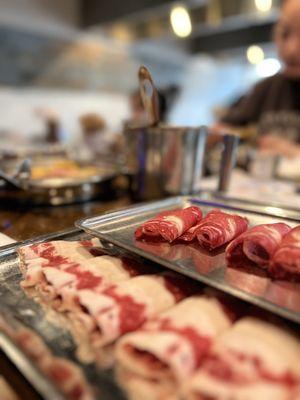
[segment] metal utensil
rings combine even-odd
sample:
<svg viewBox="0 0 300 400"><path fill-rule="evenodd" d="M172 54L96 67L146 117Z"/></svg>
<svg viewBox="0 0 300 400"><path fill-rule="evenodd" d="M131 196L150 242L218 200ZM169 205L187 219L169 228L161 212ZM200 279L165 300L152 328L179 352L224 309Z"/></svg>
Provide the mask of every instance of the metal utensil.
<svg viewBox="0 0 300 400"><path fill-rule="evenodd" d="M237 148L239 141L239 137L235 135L229 134L225 134L223 141L224 147L221 160L220 167L219 176L218 191L223 192L228 190L230 182L231 173L235 165L236 159L236 154Z"/></svg>
<svg viewBox="0 0 300 400"><path fill-rule="evenodd" d="M22 161L22 162L19 166L17 172L15 176L15 178L17 178L20 180L26 180L30 178L31 174L31 160L28 158Z"/></svg>
<svg viewBox="0 0 300 400"><path fill-rule="evenodd" d="M20 182L16 179L15 178L8 175L4 172L5 171L0 170L0 178L4 180L9 186L19 190L19 189L23 190L24 188L21 182Z"/></svg>
<svg viewBox="0 0 300 400"><path fill-rule="evenodd" d="M17 169L17 172L12 176L9 175L2 170L0 170L0 178L2 178L9 186L14 188L17 189L25 190L28 188L29 184L29 179L31 175L31 163L30 159L26 158L28 159L23 160Z"/></svg>
<svg viewBox="0 0 300 400"><path fill-rule="evenodd" d="M138 73L139 81L140 92L143 104L146 111L147 119L147 125L154 126L158 124L160 119L159 110L159 102L158 93L154 85L151 75L149 71L145 66L141 66Z"/></svg>

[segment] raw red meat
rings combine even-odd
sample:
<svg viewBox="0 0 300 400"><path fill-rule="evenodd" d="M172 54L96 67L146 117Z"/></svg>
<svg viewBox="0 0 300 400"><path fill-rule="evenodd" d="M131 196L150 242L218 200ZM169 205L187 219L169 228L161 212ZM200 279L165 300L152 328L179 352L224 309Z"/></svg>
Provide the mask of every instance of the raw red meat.
<svg viewBox="0 0 300 400"><path fill-rule="evenodd" d="M269 271L272 276L279 279L284 278L284 279L299 280L300 278L300 226L298 226L291 230L284 238L281 243L279 247L273 256L271 260Z"/></svg>
<svg viewBox="0 0 300 400"><path fill-rule="evenodd" d="M135 277L124 282L117 283L110 287L99 293L89 290L81 290L77 292L78 300L81 308L75 310L71 315L72 321L81 329L89 330L90 339L93 346L99 348L112 343L122 335L127 332L135 330L147 320L155 316L161 312L173 306L183 299L199 290L199 286L195 283L184 276L170 272L166 272L159 275L148 275Z"/></svg>
<svg viewBox="0 0 300 400"><path fill-rule="evenodd" d="M21 247L19 251L21 268L25 278L21 285L24 287L35 287L44 300L51 303L51 306L58 310L63 311L73 309L77 304L77 291L87 289L95 291L100 291L114 283L125 280L130 278L130 277L152 272L152 268L139 263L127 257L123 257L119 258L106 255L96 256L89 253L88 241L80 242L54 241L32 246Z"/></svg>
<svg viewBox="0 0 300 400"><path fill-rule="evenodd" d="M135 231L135 235L136 239L158 238L170 242L172 242L180 236L190 228L195 225L201 220L202 216L201 210L198 207L192 206L187 208L183 209L164 212L158 215L154 218L146 222Z"/></svg>
<svg viewBox="0 0 300 400"><path fill-rule="evenodd" d="M218 209L215 209L208 213L206 217L199 223L197 228L194 233L198 240L201 246L209 250L217 248L227 243L232 240L239 235L243 233L247 229L248 225L248 220L245 218L238 215L231 214L225 213Z"/></svg>
<svg viewBox="0 0 300 400"><path fill-rule="evenodd" d="M72 361L59 357L54 356L41 338L32 329L23 328L13 332L12 339L16 342L27 355L40 369L62 392L67 400L93 400L94 396L84 375L79 366Z"/></svg>
<svg viewBox="0 0 300 400"><path fill-rule="evenodd" d="M287 330L255 318L248 317L240 320L234 324L232 328L223 333L214 343L209 354L199 370L188 381L183 390L183 398L187 400L198 399L229 400L294 400L299 399L298 394L300 385L299 342L297 337L293 335Z"/></svg>
<svg viewBox="0 0 300 400"><path fill-rule="evenodd" d="M262 267L267 267L272 256L279 246L284 236L289 233L291 229L287 224L281 223L276 223L272 224L265 224L256 226L250 229L238 237L232 242L228 246L226 249L226 255L227 261L234 264L238 263L240 264L244 262L250 261Z"/></svg>
<svg viewBox="0 0 300 400"><path fill-rule="evenodd" d="M196 239L196 235L197 229L201 226L201 222L205 220L205 218L201 220L200 221L197 225L195 225L193 226L189 229L183 234L178 238L178 241L187 243L191 243L192 242Z"/></svg>
<svg viewBox="0 0 300 400"><path fill-rule="evenodd" d="M140 329L123 337L116 345L116 357L118 365L136 374L139 378L155 380L163 382L169 381L174 390L176 380L181 382L197 370L205 358L215 338L222 334L231 327L231 321L217 299L197 295L188 298L173 307L150 320Z"/></svg>

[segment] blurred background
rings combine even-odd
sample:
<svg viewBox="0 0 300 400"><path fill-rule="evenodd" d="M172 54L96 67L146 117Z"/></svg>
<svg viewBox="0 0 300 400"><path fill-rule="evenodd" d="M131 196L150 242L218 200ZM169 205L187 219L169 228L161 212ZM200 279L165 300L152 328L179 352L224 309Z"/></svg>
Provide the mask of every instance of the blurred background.
<svg viewBox="0 0 300 400"><path fill-rule="evenodd" d="M38 139L45 133L45 115L59 121L59 133L61 141L73 140L81 129L79 117L87 113L96 113L102 116L108 129L114 132L121 132L123 121L129 118L132 111L132 94L137 88L137 69L140 64L146 64L152 73L155 83L164 95L166 102L166 120L172 123L185 125L210 124L249 87L259 79L276 73L280 68L272 38L272 27L278 16L280 2L276 0L192 0L179 3L160 0L103 1L92 0L0 0L0 139L3 144L8 136L20 142L29 136Z"/></svg>

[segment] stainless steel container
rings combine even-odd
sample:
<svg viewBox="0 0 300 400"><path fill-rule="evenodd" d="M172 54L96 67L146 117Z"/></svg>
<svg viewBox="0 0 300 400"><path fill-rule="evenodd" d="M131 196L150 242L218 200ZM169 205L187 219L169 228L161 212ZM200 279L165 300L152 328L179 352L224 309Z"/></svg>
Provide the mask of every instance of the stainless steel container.
<svg viewBox="0 0 300 400"><path fill-rule="evenodd" d="M239 137L235 135L225 134L223 137L223 149L221 157L219 173L218 192L226 192L229 188L230 180L232 171L235 166L236 160L236 154L239 142Z"/></svg>
<svg viewBox="0 0 300 400"><path fill-rule="evenodd" d="M190 194L199 190L199 183L201 180L207 133L207 127L178 127L163 125L155 127L125 127L125 142L127 157L127 165L132 174L132 190L135 197L141 200L160 198L168 194Z"/></svg>

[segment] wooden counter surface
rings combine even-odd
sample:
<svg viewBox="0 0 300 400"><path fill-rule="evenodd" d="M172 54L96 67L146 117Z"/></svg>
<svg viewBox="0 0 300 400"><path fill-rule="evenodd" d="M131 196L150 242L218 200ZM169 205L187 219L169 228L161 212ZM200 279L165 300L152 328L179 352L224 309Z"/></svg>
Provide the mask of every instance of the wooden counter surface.
<svg viewBox="0 0 300 400"><path fill-rule="evenodd" d="M95 201L78 204L52 207L35 207L29 208L21 206L11 206L8 204L0 205L0 232L5 234L18 241L32 238L37 236L62 230L73 227L76 220L89 216L102 214L102 213L119 209L132 204L132 202L128 196L126 195L115 200L107 201Z"/></svg>

